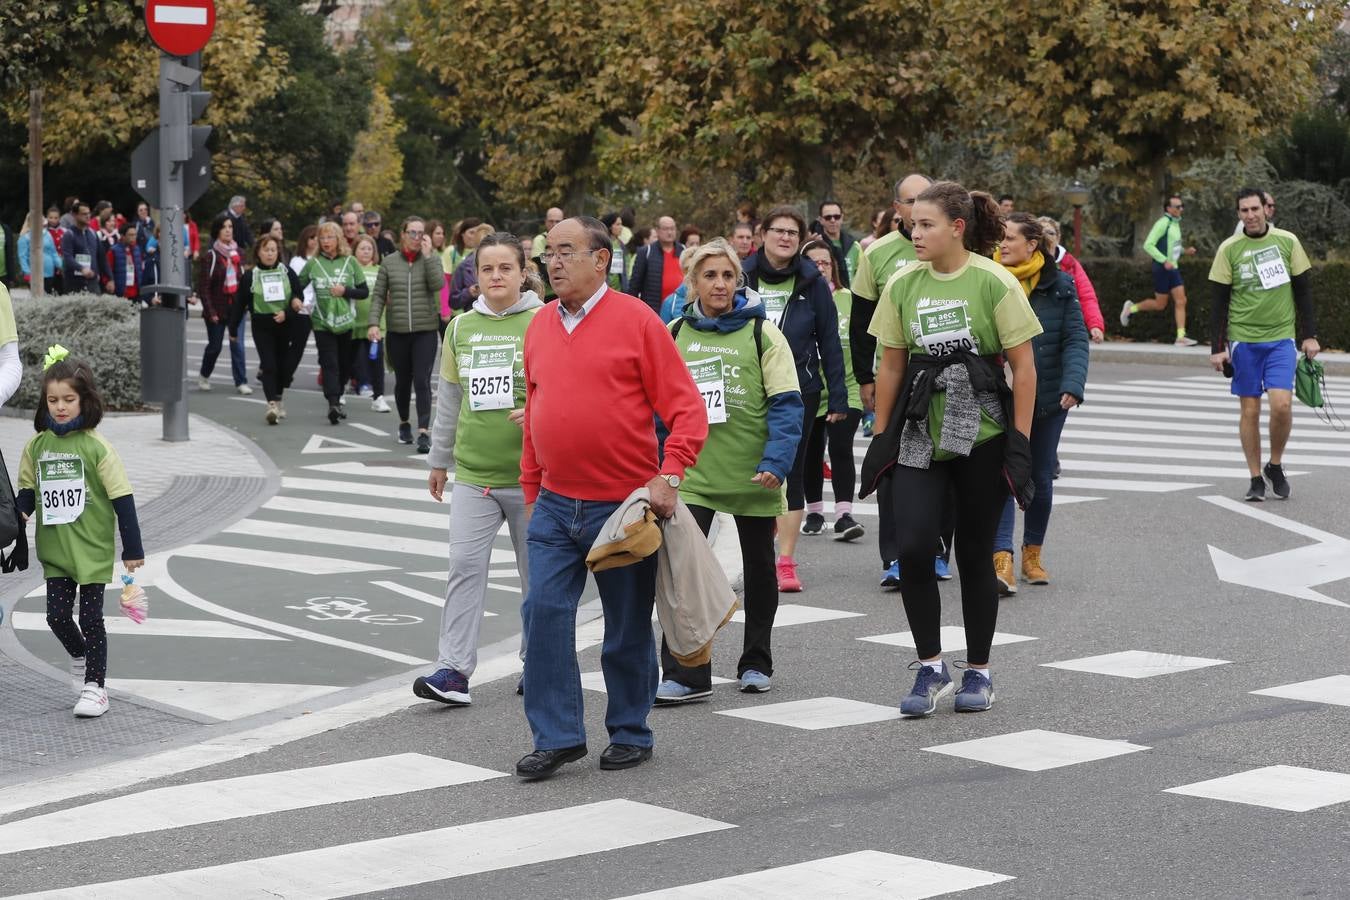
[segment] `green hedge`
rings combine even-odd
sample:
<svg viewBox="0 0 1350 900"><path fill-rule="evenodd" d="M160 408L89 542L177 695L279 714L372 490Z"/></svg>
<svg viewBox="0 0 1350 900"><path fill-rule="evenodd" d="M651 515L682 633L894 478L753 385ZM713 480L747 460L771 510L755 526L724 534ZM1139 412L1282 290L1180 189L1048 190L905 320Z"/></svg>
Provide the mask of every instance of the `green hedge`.
<svg viewBox="0 0 1350 900"><path fill-rule="evenodd" d="M1175 326L1171 307L1165 312L1147 312L1136 315L1128 329L1121 328L1118 316L1125 301L1139 301L1153 296L1151 261L1120 258L1083 259L1083 265L1094 285L1107 326L1108 336L1125 337L1135 341L1172 342L1175 337ZM1316 307L1319 341L1325 349L1350 350L1350 263L1314 263L1312 271L1312 290ZM1180 266L1187 293L1187 331L1190 336L1202 342L1209 342L1212 286L1207 279L1212 260L1188 256L1181 260Z"/></svg>
<svg viewBox="0 0 1350 900"><path fill-rule="evenodd" d="M19 341L20 357L24 370L21 386L9 405L16 408L35 410L39 401L43 360L49 345L60 344L91 365L107 408L117 411L140 408L140 347L138 307L119 297L78 294L13 300Z"/></svg>

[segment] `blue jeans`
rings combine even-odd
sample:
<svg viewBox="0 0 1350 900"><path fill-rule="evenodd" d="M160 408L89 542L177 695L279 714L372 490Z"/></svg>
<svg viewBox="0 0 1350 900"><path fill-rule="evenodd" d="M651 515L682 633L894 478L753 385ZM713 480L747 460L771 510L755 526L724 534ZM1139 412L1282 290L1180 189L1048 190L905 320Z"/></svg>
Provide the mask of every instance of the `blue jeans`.
<svg viewBox="0 0 1350 900"><path fill-rule="evenodd" d="M1067 411L1062 409L1049 415L1034 417L1030 437L1035 497L1025 514L1024 545L1043 546L1051 512L1053 499L1053 477L1058 445L1067 417ZM995 540L994 551L1012 551L1016 507L1014 501L1010 496L1004 508Z"/></svg>
<svg viewBox="0 0 1350 900"><path fill-rule="evenodd" d="M208 378L213 370L229 327L223 319L217 323L205 322L208 338L208 344L204 352L200 371L201 377ZM229 332L236 339L230 342L230 351L232 375L236 387L247 383L245 346L246 338L245 320L240 321L237 330Z"/></svg>
<svg viewBox="0 0 1350 900"><path fill-rule="evenodd" d="M557 750L586 743L580 674L575 651L576 613L587 575L585 559L603 524L620 504L612 502L574 500L542 489L527 528L529 587L522 609L526 639L524 706L536 750ZM605 627L601 662L608 698L606 724L611 743L651 747L654 739L647 722L658 682L658 669L652 625L656 570L655 555L639 563L595 574L602 602Z"/></svg>

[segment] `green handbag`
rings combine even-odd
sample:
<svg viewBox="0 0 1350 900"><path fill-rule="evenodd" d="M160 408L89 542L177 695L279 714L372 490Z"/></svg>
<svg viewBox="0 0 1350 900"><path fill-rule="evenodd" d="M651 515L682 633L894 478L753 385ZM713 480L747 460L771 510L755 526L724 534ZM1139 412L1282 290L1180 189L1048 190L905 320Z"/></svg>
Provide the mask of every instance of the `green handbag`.
<svg viewBox="0 0 1350 900"><path fill-rule="evenodd" d="M1326 397L1326 386L1324 364L1303 354L1296 363L1295 394L1300 402L1315 409L1320 420L1338 430L1345 430L1345 425Z"/></svg>

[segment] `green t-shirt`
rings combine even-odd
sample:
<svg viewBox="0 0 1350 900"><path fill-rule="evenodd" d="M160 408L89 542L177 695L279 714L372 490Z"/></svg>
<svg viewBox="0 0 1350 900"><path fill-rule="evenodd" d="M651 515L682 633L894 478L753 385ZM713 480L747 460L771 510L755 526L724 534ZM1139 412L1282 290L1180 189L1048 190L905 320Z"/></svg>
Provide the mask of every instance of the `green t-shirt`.
<svg viewBox="0 0 1350 900"><path fill-rule="evenodd" d="M884 286L894 274L907 264L918 259L911 241L898 231L893 231L875 241L861 253L856 272L851 275L851 290L865 299L876 301L881 297Z"/></svg>
<svg viewBox="0 0 1350 900"><path fill-rule="evenodd" d="M346 296L336 297L330 293L330 285L342 284L346 288L355 288L361 269L352 256L346 255L330 259L319 253L308 260L300 275L314 287L315 301L312 316L314 330L338 333L351 331L356 318L355 302Z"/></svg>
<svg viewBox="0 0 1350 900"><path fill-rule="evenodd" d="M1043 330L1019 282L1005 267L985 257L971 253L966 264L953 273L936 273L929 262L919 261L897 272L887 283L868 331L885 347L903 349L911 354L924 353L940 355L965 349L985 357L1025 343ZM929 430L935 446L934 461L954 459L955 454L936 450L946 405L946 392L934 391L929 407ZM982 411L977 445L1002 433L1004 429Z"/></svg>
<svg viewBox="0 0 1350 900"><path fill-rule="evenodd" d="M607 281L610 287L619 290L623 281L627 276L628 266L626 260L625 246L617 239L613 239L612 244L612 253Z"/></svg>
<svg viewBox="0 0 1350 900"><path fill-rule="evenodd" d="M761 272L757 290L761 301L765 308L767 321L777 326L781 326L786 305L791 297L795 288L795 276L790 276L781 281L775 283L767 281Z"/></svg>
<svg viewBox="0 0 1350 900"><path fill-rule="evenodd" d="M38 559L44 564L44 578L68 577L80 584L106 584L113 579L116 520L111 500L133 493L122 463L113 447L96 430L80 430L61 436L46 430L35 435L25 447L20 463L19 488L35 490L37 523L36 538Z"/></svg>
<svg viewBox="0 0 1350 900"><path fill-rule="evenodd" d="M257 267L251 272L251 310L255 315L274 315L278 312L289 311L289 303L291 299L290 270L283 264L279 264L269 269Z"/></svg>
<svg viewBox="0 0 1350 900"><path fill-rule="evenodd" d="M463 387L455 438L456 482L489 488L516 487L519 483L523 436L521 427L509 421L509 411L524 407L526 391L523 364L524 333L541 306L503 317L485 315L475 309L454 317L446 331L442 356L441 378Z"/></svg>
<svg viewBox="0 0 1350 900"><path fill-rule="evenodd" d="M1208 278L1212 281L1232 287L1228 324L1228 338L1234 342L1269 342L1295 338L1295 308L1291 279L1309 270L1310 262L1298 238L1293 233L1271 226L1262 238L1250 238L1243 232L1228 238L1217 249Z"/></svg>
<svg viewBox="0 0 1350 900"><path fill-rule="evenodd" d="M834 300L838 313L838 329L844 357L845 380L848 397L848 408L861 411L863 407L861 399L859 386L854 373L850 348L849 326L852 314L852 292L847 289L840 289L834 292ZM827 390L822 393L818 417L828 414L828 381Z"/></svg>
<svg viewBox="0 0 1350 900"><path fill-rule="evenodd" d="M799 391L795 362L789 343L772 321L765 321L761 333L764 357L758 358L752 319L731 333L700 331L684 320L675 341L705 402L709 415L708 437L694 466L688 469L679 488L684 502L735 515L771 517L786 513L786 490L770 491L751 481L759 470L769 436L767 418L770 396Z"/></svg>
<svg viewBox="0 0 1350 900"><path fill-rule="evenodd" d="M3 284L0 284L0 347L18 341L17 329L11 296Z"/></svg>
<svg viewBox="0 0 1350 900"><path fill-rule="evenodd" d="M360 267L370 293L365 299L355 301L356 318L351 331L353 339L365 339L368 332L368 323L371 300L380 268L378 264ZM383 331L383 320L381 326Z"/></svg>

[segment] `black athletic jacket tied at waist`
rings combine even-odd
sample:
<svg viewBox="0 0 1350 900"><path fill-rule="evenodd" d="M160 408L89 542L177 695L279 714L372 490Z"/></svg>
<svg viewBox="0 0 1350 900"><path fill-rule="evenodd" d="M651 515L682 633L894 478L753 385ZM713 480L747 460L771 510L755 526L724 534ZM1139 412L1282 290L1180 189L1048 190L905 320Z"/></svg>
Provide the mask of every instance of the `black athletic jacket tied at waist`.
<svg viewBox="0 0 1350 900"><path fill-rule="evenodd" d="M1005 378L1000 356L983 357L968 351L959 351L938 357L927 354L910 354L905 381L884 431L874 437L866 452L861 472L860 499L876 491L882 479L888 476L898 462L902 432L906 420L919 422L927 419L935 380L938 374L948 367L960 364L966 368L972 387L977 393L992 392L997 394L1003 407L1007 434L1005 449L1005 474L1020 506L1030 503L1034 492L1031 476L1030 441L1013 426L1012 394Z"/></svg>

